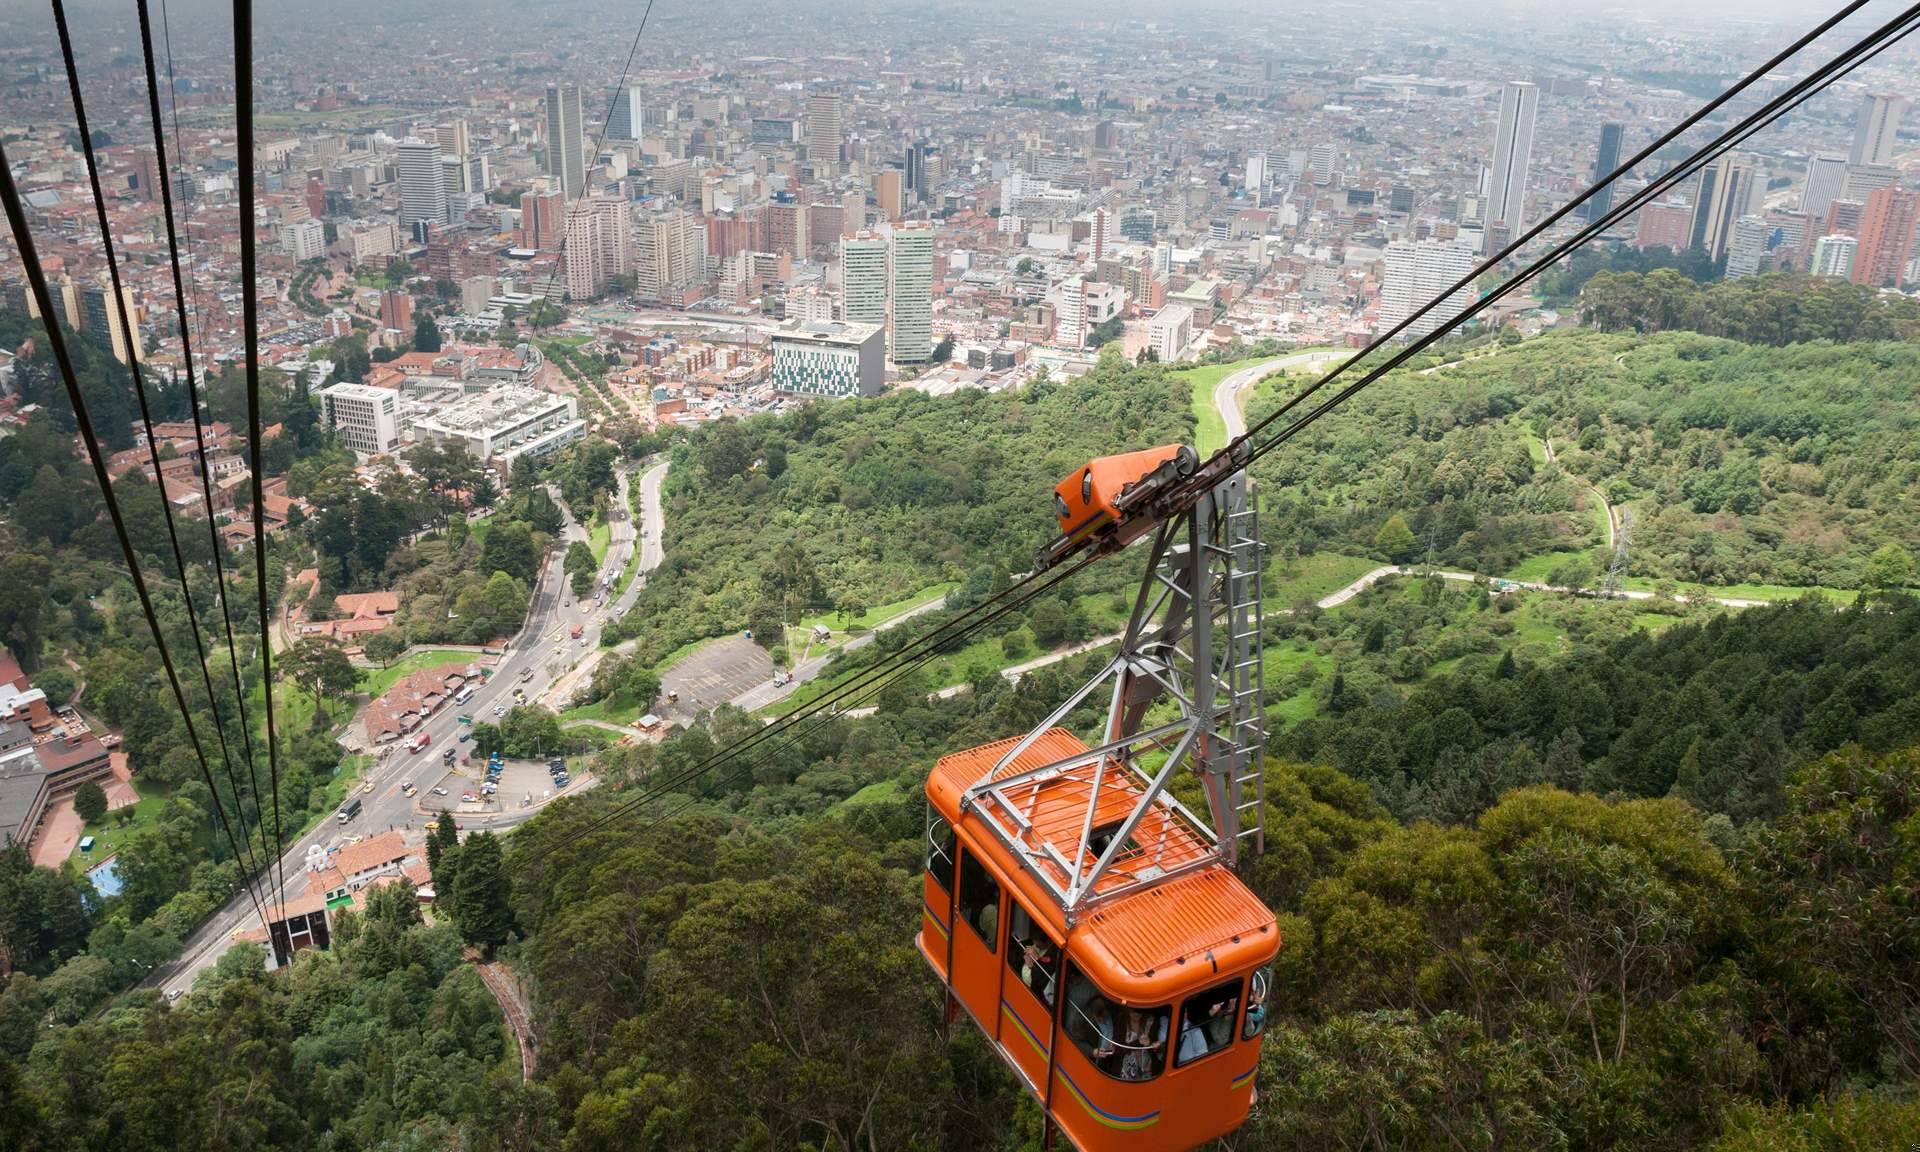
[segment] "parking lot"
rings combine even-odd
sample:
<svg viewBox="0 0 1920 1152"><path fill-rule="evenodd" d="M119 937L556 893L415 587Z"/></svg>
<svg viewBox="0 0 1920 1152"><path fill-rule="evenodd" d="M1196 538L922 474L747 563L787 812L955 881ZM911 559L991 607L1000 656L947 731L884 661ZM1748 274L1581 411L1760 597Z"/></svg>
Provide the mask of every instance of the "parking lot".
<svg viewBox="0 0 1920 1152"><path fill-rule="evenodd" d="M439 766L435 764L436 777L412 781L421 789L415 799L420 807L430 812L451 811L462 813L500 812L529 806L552 798L553 784L544 761L516 760L504 762L498 793L490 797L482 797L481 787L485 777L483 761L477 761L459 770L439 773ZM584 768L584 762L569 759L569 768ZM473 794L477 800L473 803L463 803L464 794ZM447 794L443 796L432 793L434 787L444 788Z"/></svg>
<svg viewBox="0 0 1920 1152"><path fill-rule="evenodd" d="M755 642L741 635L733 635L703 646L676 663L662 674L662 694L677 692L680 700L665 707L666 715L676 719L691 719L698 711L710 709L770 680L773 673L772 657Z"/></svg>

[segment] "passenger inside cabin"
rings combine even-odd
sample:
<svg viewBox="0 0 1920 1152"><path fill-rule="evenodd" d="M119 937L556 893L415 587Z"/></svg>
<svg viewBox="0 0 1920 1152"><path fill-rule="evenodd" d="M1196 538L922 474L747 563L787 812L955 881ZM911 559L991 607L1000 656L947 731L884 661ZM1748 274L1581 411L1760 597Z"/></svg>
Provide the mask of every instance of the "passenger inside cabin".
<svg viewBox="0 0 1920 1152"><path fill-rule="evenodd" d="M1125 1015L1125 1026L1122 1039L1123 1053L1118 1070L1119 1078L1130 1081L1150 1080L1158 1074L1164 1055L1167 1021L1165 1012L1150 1013L1137 1009L1129 1009Z"/></svg>

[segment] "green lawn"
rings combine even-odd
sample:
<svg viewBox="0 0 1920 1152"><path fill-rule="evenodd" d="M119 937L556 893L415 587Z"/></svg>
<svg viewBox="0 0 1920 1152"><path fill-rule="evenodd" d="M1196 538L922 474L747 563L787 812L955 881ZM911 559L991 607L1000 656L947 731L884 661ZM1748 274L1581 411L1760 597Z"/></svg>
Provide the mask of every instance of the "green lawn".
<svg viewBox="0 0 1920 1152"><path fill-rule="evenodd" d="M1225 421L1214 404L1213 391L1219 381L1233 370L1232 366L1222 365L1196 369L1187 374L1192 386L1191 405L1195 418L1195 448L1203 458L1210 456L1225 446L1227 437Z"/></svg>
<svg viewBox="0 0 1920 1152"><path fill-rule="evenodd" d="M1366 573L1380 566L1379 561L1370 558L1346 556L1334 553L1322 552L1296 559L1290 565L1277 556L1269 554L1264 605L1269 611L1288 608L1307 599L1317 600L1342 588Z"/></svg>
<svg viewBox="0 0 1920 1152"><path fill-rule="evenodd" d="M115 852L133 836L149 829L155 824L172 790L150 780L136 779L133 785L141 798L135 804L119 810L106 813L99 821L85 823L82 836L94 836L97 841L92 852L83 857L75 850L75 858L97 863Z"/></svg>
<svg viewBox="0 0 1920 1152"><path fill-rule="evenodd" d="M440 649L429 649L410 654L386 668L365 671L361 676L359 690L365 692L371 697L382 695L399 679L417 670L473 662L479 657L478 653L460 650Z"/></svg>
<svg viewBox="0 0 1920 1152"><path fill-rule="evenodd" d="M598 521L589 526L587 543L597 565L603 564L610 545L610 522Z"/></svg>
<svg viewBox="0 0 1920 1152"><path fill-rule="evenodd" d="M793 626L796 631L809 631L817 626L824 625L836 631L858 631L869 630L890 619L937 599L958 586L958 581L946 581L931 586L904 600L875 607L851 618L843 618L834 613L824 613L802 618Z"/></svg>
<svg viewBox="0 0 1920 1152"><path fill-rule="evenodd" d="M467 526L469 534L474 540L477 545L484 546L487 535L490 530L490 522L493 514L469 519Z"/></svg>
<svg viewBox="0 0 1920 1152"><path fill-rule="evenodd" d="M618 724L631 724L646 712L646 707L640 702L623 693L611 698L567 710L559 714L561 721L594 720Z"/></svg>

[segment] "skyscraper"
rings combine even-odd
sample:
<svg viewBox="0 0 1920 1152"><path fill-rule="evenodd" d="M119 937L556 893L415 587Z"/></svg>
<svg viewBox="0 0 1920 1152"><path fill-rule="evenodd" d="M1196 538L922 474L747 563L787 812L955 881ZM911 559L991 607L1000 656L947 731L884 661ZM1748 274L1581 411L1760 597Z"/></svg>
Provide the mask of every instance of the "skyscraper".
<svg viewBox="0 0 1920 1152"><path fill-rule="evenodd" d="M1330 184L1337 159L1336 148L1332 142L1313 145L1306 171L1315 184Z"/></svg>
<svg viewBox="0 0 1920 1152"><path fill-rule="evenodd" d="M1751 155L1729 152L1702 173L1701 194L1694 207L1693 241L1695 245L1717 261L1726 255L1736 220L1760 210L1765 179Z"/></svg>
<svg viewBox="0 0 1920 1152"><path fill-rule="evenodd" d="M1851 275L1853 282L1877 287L1897 286L1901 283L1911 250L1920 203L1920 194L1892 187L1875 190L1868 199L1860 228L1859 243Z"/></svg>
<svg viewBox="0 0 1920 1152"><path fill-rule="evenodd" d="M838 173L843 141L842 97L836 92L824 91L812 94L809 99L806 130L807 157L817 173Z"/></svg>
<svg viewBox="0 0 1920 1152"><path fill-rule="evenodd" d="M841 318L848 322L886 324L888 309L888 243L885 237L863 231L843 238L840 247L841 269Z"/></svg>
<svg viewBox="0 0 1920 1152"><path fill-rule="evenodd" d="M1848 166L1845 158L1834 154L1817 153L1810 159L1799 210L1814 216L1824 217L1832 200L1841 196Z"/></svg>
<svg viewBox="0 0 1920 1152"><path fill-rule="evenodd" d="M547 114L545 170L554 180L566 200L570 201L581 196L585 189L584 148L580 90L574 85L548 85L546 95Z"/></svg>
<svg viewBox="0 0 1920 1152"><path fill-rule="evenodd" d="M875 172L872 177L872 186L876 205L881 214L889 221L899 221L904 210L904 174L900 169L886 168Z"/></svg>
<svg viewBox="0 0 1920 1152"><path fill-rule="evenodd" d="M1835 234L1822 237L1815 242L1809 273L1814 276L1840 278L1850 278L1858 245L1857 239L1851 236Z"/></svg>
<svg viewBox="0 0 1920 1152"><path fill-rule="evenodd" d="M1849 163L1855 165L1885 165L1891 163L1895 142L1906 102L1903 97L1886 95L1867 95L1862 97L1857 115L1855 132L1848 158Z"/></svg>
<svg viewBox="0 0 1920 1152"><path fill-rule="evenodd" d="M931 193L931 183L927 163L930 151L930 144L924 140L912 142L906 151L905 171L908 194L913 200L924 201Z"/></svg>
<svg viewBox="0 0 1920 1152"><path fill-rule="evenodd" d="M1083 276L1075 275L1068 278L1061 284L1056 301L1056 315L1054 343L1061 348L1078 349L1084 347L1087 335L1085 282Z"/></svg>
<svg viewBox="0 0 1920 1152"><path fill-rule="evenodd" d="M640 222L635 232L634 267L637 294L657 300L671 287L704 278L706 270L706 232L698 216L682 211L672 211L648 217Z"/></svg>
<svg viewBox="0 0 1920 1152"><path fill-rule="evenodd" d="M132 358L136 361L145 361L145 355L138 324L139 313L131 286L123 286L117 300L109 283L104 279L81 288L80 295L86 330L101 346L110 348L114 357L123 363L129 362L126 332L123 328L123 308L126 329L130 329L132 338Z"/></svg>
<svg viewBox="0 0 1920 1152"><path fill-rule="evenodd" d="M1267 171L1267 157L1265 151L1253 151L1248 154L1244 168L1244 183L1246 194L1257 205L1262 204L1268 178Z"/></svg>
<svg viewBox="0 0 1920 1152"><path fill-rule="evenodd" d="M1509 81L1502 91L1487 208L1483 218L1488 224L1505 223L1509 235L1517 235L1523 228L1528 172L1538 99L1538 88L1529 82Z"/></svg>
<svg viewBox="0 0 1920 1152"><path fill-rule="evenodd" d="M557 191L523 193L520 200L521 216L519 246L523 248L551 250L558 247L560 220L565 198Z"/></svg>
<svg viewBox="0 0 1920 1152"><path fill-rule="evenodd" d="M905 364L925 363L931 360L933 346L931 323L934 243L934 229L929 223L906 224L894 230L891 237L889 278L890 350L893 362Z"/></svg>
<svg viewBox="0 0 1920 1152"><path fill-rule="evenodd" d="M1381 287L1378 331L1385 333L1469 275L1476 265L1474 254L1464 247L1438 241L1391 242L1385 251L1386 273ZM1473 289L1469 283L1453 293L1444 303L1425 314L1401 333L1399 338L1415 339L1451 325L1455 318L1474 301Z"/></svg>
<svg viewBox="0 0 1920 1152"><path fill-rule="evenodd" d="M471 152L469 124L464 118L457 118L449 122L436 125L434 131L435 136L444 154L460 157L466 157Z"/></svg>
<svg viewBox="0 0 1920 1152"><path fill-rule="evenodd" d="M606 133L607 139L622 141L636 141L642 138L644 125L641 90L637 86L625 85L616 90Z"/></svg>
<svg viewBox="0 0 1920 1152"><path fill-rule="evenodd" d="M1097 262L1105 256L1108 231L1108 213L1104 207L1096 207L1092 214L1090 234L1090 258Z"/></svg>
<svg viewBox="0 0 1920 1152"><path fill-rule="evenodd" d="M1617 122L1604 122L1602 126L1591 181L1598 189L1582 208L1582 215L1589 220L1600 219L1610 210L1614 187L1607 179L1619 163L1624 126Z"/></svg>
<svg viewBox="0 0 1920 1152"><path fill-rule="evenodd" d="M421 223L444 225L447 221L447 190L444 183L442 153L440 142L409 138L398 145L400 197L400 222L403 230L410 233Z"/></svg>

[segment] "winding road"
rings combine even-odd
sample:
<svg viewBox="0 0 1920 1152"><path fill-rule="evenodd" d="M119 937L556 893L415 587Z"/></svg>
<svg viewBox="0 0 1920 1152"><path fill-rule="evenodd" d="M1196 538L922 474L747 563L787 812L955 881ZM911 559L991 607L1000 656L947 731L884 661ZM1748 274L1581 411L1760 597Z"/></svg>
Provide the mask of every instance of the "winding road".
<svg viewBox="0 0 1920 1152"><path fill-rule="evenodd" d="M1213 395L1214 405L1224 421L1228 440L1232 441L1245 434L1246 428L1241 394L1271 373L1301 364L1329 362L1343 355L1338 350L1316 350L1261 361L1224 377L1216 386Z"/></svg>

